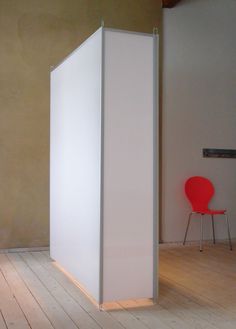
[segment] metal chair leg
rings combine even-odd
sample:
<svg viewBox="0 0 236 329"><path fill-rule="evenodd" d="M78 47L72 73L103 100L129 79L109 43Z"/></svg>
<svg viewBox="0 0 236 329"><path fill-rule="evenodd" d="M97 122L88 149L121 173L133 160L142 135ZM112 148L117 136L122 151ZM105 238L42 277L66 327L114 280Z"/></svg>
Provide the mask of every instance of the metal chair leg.
<svg viewBox="0 0 236 329"><path fill-rule="evenodd" d="M185 234L184 238L183 245L185 245L188 231L191 219L191 217L193 213L191 212L189 215L188 222Z"/></svg>
<svg viewBox="0 0 236 329"><path fill-rule="evenodd" d="M212 220L212 224L213 238L213 244L217 243L215 241L215 234L214 221L214 216L213 215L211 216Z"/></svg>
<svg viewBox="0 0 236 329"><path fill-rule="evenodd" d="M228 237L230 250L234 250L232 248L232 245L230 233L229 223L227 214L225 212L224 216L225 215L227 225Z"/></svg>
<svg viewBox="0 0 236 329"><path fill-rule="evenodd" d="M204 251L203 250L202 248L203 234L203 214L201 214L201 218L200 233L200 252Z"/></svg>

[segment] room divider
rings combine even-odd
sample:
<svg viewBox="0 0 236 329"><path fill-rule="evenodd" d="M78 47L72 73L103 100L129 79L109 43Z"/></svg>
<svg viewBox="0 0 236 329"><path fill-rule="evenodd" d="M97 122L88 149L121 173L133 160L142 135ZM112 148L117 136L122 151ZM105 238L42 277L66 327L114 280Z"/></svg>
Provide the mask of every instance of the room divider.
<svg viewBox="0 0 236 329"><path fill-rule="evenodd" d="M139 33L103 28L98 30L56 67L51 72L50 177L50 256L76 279L87 293L99 304L111 301L157 297L157 255L158 174L158 101L157 65L158 61L158 37L156 33L152 34Z"/></svg>

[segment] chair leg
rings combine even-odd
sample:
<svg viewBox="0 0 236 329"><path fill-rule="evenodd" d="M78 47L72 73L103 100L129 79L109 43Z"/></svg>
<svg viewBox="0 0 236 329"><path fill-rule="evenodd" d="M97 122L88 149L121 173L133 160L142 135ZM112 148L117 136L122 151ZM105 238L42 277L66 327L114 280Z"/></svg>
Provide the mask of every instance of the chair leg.
<svg viewBox="0 0 236 329"><path fill-rule="evenodd" d="M193 213L191 212L189 215L188 222L185 234L184 238L183 245L185 245L188 231L191 219L191 217Z"/></svg>
<svg viewBox="0 0 236 329"><path fill-rule="evenodd" d="M213 238L213 244L217 243L215 241L215 234L214 221L214 216L213 215L211 216L212 220L212 224Z"/></svg>
<svg viewBox="0 0 236 329"><path fill-rule="evenodd" d="M201 218L200 233L200 252L204 251L203 250L202 246L203 236L203 214L201 214Z"/></svg>
<svg viewBox="0 0 236 329"><path fill-rule="evenodd" d="M225 215L227 225L228 237L230 250L232 250L232 245L230 233L229 222L227 214L225 212L224 216Z"/></svg>

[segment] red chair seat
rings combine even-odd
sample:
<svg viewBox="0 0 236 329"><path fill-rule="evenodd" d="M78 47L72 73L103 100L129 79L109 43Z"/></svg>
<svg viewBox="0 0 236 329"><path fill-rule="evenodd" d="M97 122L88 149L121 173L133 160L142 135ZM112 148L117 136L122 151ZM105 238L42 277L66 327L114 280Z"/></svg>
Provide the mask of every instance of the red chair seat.
<svg viewBox="0 0 236 329"><path fill-rule="evenodd" d="M226 210L218 210L208 209L206 210L201 212L197 211L199 213L213 215L221 214L225 214Z"/></svg>

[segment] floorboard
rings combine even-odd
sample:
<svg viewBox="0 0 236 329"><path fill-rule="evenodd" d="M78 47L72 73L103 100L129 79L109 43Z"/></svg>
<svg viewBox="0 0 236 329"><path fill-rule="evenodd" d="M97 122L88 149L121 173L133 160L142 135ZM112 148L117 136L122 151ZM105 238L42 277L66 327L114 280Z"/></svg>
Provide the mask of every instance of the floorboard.
<svg viewBox="0 0 236 329"><path fill-rule="evenodd" d="M57 302L69 316L77 326L81 329L88 328L95 329L99 329L100 327L78 303L69 295L63 287L59 284L41 264L37 262L37 261L31 254L26 252L26 253L19 254L35 275L41 281L44 286L51 294Z"/></svg>
<svg viewBox="0 0 236 329"><path fill-rule="evenodd" d="M63 329L76 329L78 328L73 321L65 311L57 302L50 292L46 288L30 268L26 264L20 256L12 253L7 255L21 277L21 278L25 283L31 293L38 302L52 324L54 328Z"/></svg>
<svg viewBox="0 0 236 329"><path fill-rule="evenodd" d="M206 244L202 253L198 251L198 246L192 245L183 246L179 245L161 245L160 252L160 269L159 273L160 279L158 304L154 305L146 299L144 308L142 301L134 300L111 303L108 310L101 311L83 294L74 281L63 272L50 258L48 251L32 251L9 253L0 253L0 329L12 328L17 329L103 329L236 329L236 244L231 252L226 244L219 243L215 245Z"/></svg>
<svg viewBox="0 0 236 329"><path fill-rule="evenodd" d="M30 328L30 327L24 313L23 312L17 300L11 290L1 270L0 273L0 306L2 318L4 319L4 324L6 324L7 328L13 328L26 329ZM2 266L4 262L4 260L0 260L0 270ZM3 322L2 320L2 324L3 326Z"/></svg>
<svg viewBox="0 0 236 329"><path fill-rule="evenodd" d="M50 258L48 252L37 252L32 254L39 263L44 266L44 267L50 274L67 292L95 321L99 324L101 328L106 329L123 329L125 328L120 322L116 320L107 312L103 312L99 311L95 305L89 301L87 297L83 294L67 276L56 267Z"/></svg>
<svg viewBox="0 0 236 329"><path fill-rule="evenodd" d="M37 301L30 292L24 282L16 271L12 264L9 260L6 254L0 254L0 262L1 270L12 292L17 300L29 323L33 328L38 329L44 328L45 329L53 329L53 327L45 314L41 308Z"/></svg>
<svg viewBox="0 0 236 329"><path fill-rule="evenodd" d="M233 251L229 250L227 245L220 243L215 245L207 244L204 247L204 251L200 253L197 246L175 246L166 248L163 246L160 253L160 304L168 308L186 320L202 323L201 327L208 328L210 326L214 328L225 329L223 328L231 329L236 328L236 289L235 285L236 279L236 268L235 264L236 256L236 250L235 245Z"/></svg>
<svg viewBox="0 0 236 329"><path fill-rule="evenodd" d="M0 329L7 329L7 326L2 314L1 310L0 312Z"/></svg>

